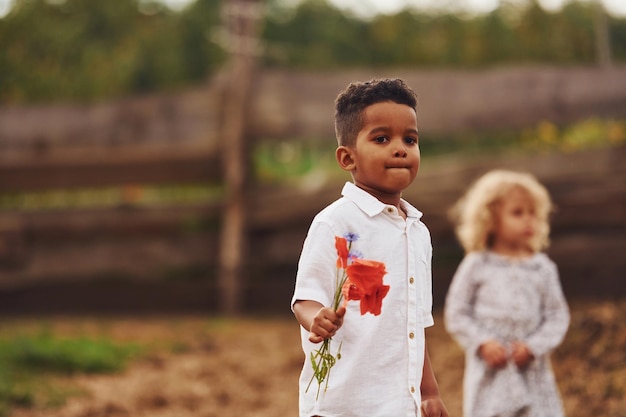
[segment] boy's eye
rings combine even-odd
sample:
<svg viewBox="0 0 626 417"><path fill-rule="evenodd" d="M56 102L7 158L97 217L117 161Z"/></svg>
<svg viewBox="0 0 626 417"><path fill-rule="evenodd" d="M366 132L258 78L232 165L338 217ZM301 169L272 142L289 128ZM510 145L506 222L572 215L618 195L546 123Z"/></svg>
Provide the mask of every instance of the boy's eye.
<svg viewBox="0 0 626 417"><path fill-rule="evenodd" d="M406 137L405 140L406 143L409 144L416 144L418 143L418 139L414 137Z"/></svg>
<svg viewBox="0 0 626 417"><path fill-rule="evenodd" d="M377 136L379 137L375 137L374 140L377 143L384 143L387 139L386 137L382 136Z"/></svg>

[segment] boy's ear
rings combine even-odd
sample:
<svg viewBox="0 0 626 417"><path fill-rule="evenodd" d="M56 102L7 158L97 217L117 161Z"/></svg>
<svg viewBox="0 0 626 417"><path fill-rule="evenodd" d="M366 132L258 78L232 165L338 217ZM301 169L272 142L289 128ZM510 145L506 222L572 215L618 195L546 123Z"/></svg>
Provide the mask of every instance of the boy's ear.
<svg viewBox="0 0 626 417"><path fill-rule="evenodd" d="M339 146L336 150L336 158L339 165L343 170L347 171L351 171L355 168L355 164L353 154L354 150L350 147L346 146Z"/></svg>

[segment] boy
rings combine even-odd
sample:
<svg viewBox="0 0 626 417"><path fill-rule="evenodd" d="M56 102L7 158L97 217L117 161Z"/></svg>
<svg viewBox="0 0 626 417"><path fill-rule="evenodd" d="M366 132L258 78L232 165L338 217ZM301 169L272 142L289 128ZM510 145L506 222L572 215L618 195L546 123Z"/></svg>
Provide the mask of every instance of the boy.
<svg viewBox="0 0 626 417"><path fill-rule="evenodd" d="M301 252L292 304L292 309L300 325L305 361L300 379L300 417L398 417L402 416L447 417L447 412L441 400L425 344L424 328L433 325L431 267L432 249L429 231L420 220L422 213L401 198L402 193L415 179L420 164L415 93L400 79L374 79L370 81L350 84L336 99L335 127L338 144L336 159L343 170L350 172L353 181L345 184L341 198L322 210L313 221ZM385 264L384 285L389 287L376 314L364 314L356 301L346 302L336 309L332 308L338 264L336 237L347 236L350 243L350 257L372 259ZM315 378L311 355L319 349L320 343L332 337L331 352L337 358L331 370L319 384Z"/></svg>

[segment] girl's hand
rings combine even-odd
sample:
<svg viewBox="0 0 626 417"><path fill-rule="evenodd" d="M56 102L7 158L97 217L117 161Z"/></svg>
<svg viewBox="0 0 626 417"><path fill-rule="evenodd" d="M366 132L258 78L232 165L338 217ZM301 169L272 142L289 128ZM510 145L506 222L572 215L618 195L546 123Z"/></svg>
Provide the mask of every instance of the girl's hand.
<svg viewBox="0 0 626 417"><path fill-rule="evenodd" d="M448 412L440 397L434 397L432 398L423 399L421 406L421 412L424 417L449 417Z"/></svg>
<svg viewBox="0 0 626 417"><path fill-rule="evenodd" d="M512 352L511 357L514 362L519 369L525 369L534 358L534 356L529 348L526 344L522 342L517 341L512 344Z"/></svg>
<svg viewBox="0 0 626 417"><path fill-rule="evenodd" d="M507 363L508 356L506 348L502 344L495 340L489 340L481 345L478 350L479 356L486 362L488 366L495 369L499 369L505 367Z"/></svg>
<svg viewBox="0 0 626 417"><path fill-rule="evenodd" d="M319 343L326 339L333 337L336 333L343 323L343 318L346 312L346 307L339 307L336 311L329 307L322 307L314 317L311 326L308 339L313 343Z"/></svg>

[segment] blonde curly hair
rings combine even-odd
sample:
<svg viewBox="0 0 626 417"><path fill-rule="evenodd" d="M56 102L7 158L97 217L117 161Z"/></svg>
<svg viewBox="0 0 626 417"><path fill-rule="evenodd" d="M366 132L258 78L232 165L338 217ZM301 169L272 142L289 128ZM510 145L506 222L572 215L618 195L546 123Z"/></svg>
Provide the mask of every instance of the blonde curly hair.
<svg viewBox="0 0 626 417"><path fill-rule="evenodd" d="M540 251L548 247L550 227L549 216L553 209L553 205L547 189L531 174L504 170L493 170L483 175L470 187L466 193L450 210L450 218L456 224L455 233L466 253L486 250L490 247L493 239L493 230L496 223L496 207L513 189L521 189L528 193L534 202L537 219L537 232L529 243L531 249L536 252Z"/></svg>

